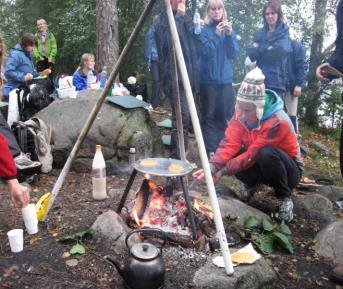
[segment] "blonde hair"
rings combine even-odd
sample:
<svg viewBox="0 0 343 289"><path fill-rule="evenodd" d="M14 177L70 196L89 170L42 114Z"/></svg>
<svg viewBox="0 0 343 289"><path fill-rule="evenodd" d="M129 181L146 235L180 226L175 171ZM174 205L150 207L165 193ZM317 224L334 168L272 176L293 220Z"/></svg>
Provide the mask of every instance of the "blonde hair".
<svg viewBox="0 0 343 289"><path fill-rule="evenodd" d="M206 7L205 14L205 18L204 22L209 25L210 24L213 22L212 18L210 17L208 13L210 8L214 7L218 7L223 9L223 15L221 21L227 21L227 12L226 12L223 0L209 0L207 5Z"/></svg>
<svg viewBox="0 0 343 289"><path fill-rule="evenodd" d="M81 56L80 65L80 69L81 69L85 68L85 64L90 60L91 60L91 59L95 61L95 57L94 54L89 53L85 53Z"/></svg>

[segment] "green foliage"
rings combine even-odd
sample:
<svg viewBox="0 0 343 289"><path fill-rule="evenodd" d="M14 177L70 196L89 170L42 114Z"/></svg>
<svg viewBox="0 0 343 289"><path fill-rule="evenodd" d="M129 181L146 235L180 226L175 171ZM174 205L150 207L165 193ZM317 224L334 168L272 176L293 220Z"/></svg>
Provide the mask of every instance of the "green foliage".
<svg viewBox="0 0 343 289"><path fill-rule="evenodd" d="M290 253L293 253L292 239L292 235L291 231L284 221L280 223L273 222L269 222L267 219L263 218L262 221L258 220L255 216L251 215L246 215L244 222L244 229L245 233L249 236L253 243L256 244L261 251L266 254L273 253L275 244L279 245L284 248Z"/></svg>
<svg viewBox="0 0 343 289"><path fill-rule="evenodd" d="M59 237L58 241L64 243L72 241L76 242L76 244L69 250L70 254L84 254L86 250L84 245L83 244L84 237L85 238L89 236L92 236L94 232L92 232L94 231L90 228L87 229L79 232L73 233L75 234L66 235Z"/></svg>

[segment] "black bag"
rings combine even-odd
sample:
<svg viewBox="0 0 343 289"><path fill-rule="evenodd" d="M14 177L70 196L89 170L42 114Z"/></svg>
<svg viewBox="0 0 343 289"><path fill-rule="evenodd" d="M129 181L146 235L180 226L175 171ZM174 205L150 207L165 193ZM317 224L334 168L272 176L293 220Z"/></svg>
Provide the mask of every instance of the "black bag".
<svg viewBox="0 0 343 289"><path fill-rule="evenodd" d="M33 85L21 87L16 90L18 101L19 116L21 121L25 121L29 119L38 112L42 109L49 105L53 100L50 96L47 90L43 85L39 84L31 84Z"/></svg>
<svg viewBox="0 0 343 289"><path fill-rule="evenodd" d="M36 153L34 137L35 137L23 122L14 122L11 128L14 135L22 152L25 153L29 153L31 157L31 160L35 161L39 161Z"/></svg>

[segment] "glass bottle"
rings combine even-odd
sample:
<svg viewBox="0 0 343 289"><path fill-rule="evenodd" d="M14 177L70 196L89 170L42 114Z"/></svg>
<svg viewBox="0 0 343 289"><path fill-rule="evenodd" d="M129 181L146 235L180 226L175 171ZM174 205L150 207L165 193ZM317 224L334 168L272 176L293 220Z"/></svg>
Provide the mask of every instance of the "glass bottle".
<svg viewBox="0 0 343 289"><path fill-rule="evenodd" d="M98 200L102 200L106 199L107 195L106 188L106 167L104 158L101 149L101 145L96 145L96 150L93 161L92 166L92 186L93 184L92 193L93 199Z"/></svg>

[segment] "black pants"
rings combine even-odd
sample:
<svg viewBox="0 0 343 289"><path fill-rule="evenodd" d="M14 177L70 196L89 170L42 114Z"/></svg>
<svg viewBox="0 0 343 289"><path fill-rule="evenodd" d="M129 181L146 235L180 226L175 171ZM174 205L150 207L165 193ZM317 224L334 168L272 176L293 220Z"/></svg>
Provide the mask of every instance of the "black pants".
<svg viewBox="0 0 343 289"><path fill-rule="evenodd" d="M253 166L247 170L236 174L236 177L249 187L254 187L256 184L261 183L272 186L275 190L275 194L278 198L282 198L290 196L292 189L297 186L301 178L301 174L295 161L285 152L273 146L267 146L261 149L259 158Z"/></svg>
<svg viewBox="0 0 343 289"><path fill-rule="evenodd" d="M0 134L2 134L6 139L8 143L9 148L13 157L14 157L18 156L21 152L21 150L13 133L11 130L2 114L0 112Z"/></svg>
<svg viewBox="0 0 343 289"><path fill-rule="evenodd" d="M235 101L234 92L231 83L223 85L200 85L200 95L201 125L206 149L207 153L214 152L216 149L220 141L223 139L228 120L232 117L234 111Z"/></svg>
<svg viewBox="0 0 343 289"><path fill-rule="evenodd" d="M182 84L180 80L178 84L179 86L180 103L181 109L181 115L183 127L181 128L183 129L185 149L187 149L188 141L188 134L190 126L190 115L189 111L186 97L184 89ZM180 159L180 156L178 138L176 120L176 99L174 93L171 93L170 101L171 103L172 113L171 146L171 152L170 156L171 158Z"/></svg>
<svg viewBox="0 0 343 289"><path fill-rule="evenodd" d="M154 109L159 106L160 103L162 99L161 96L161 88L159 70L159 66L157 61L151 61L151 69L152 85L152 89L151 104Z"/></svg>

